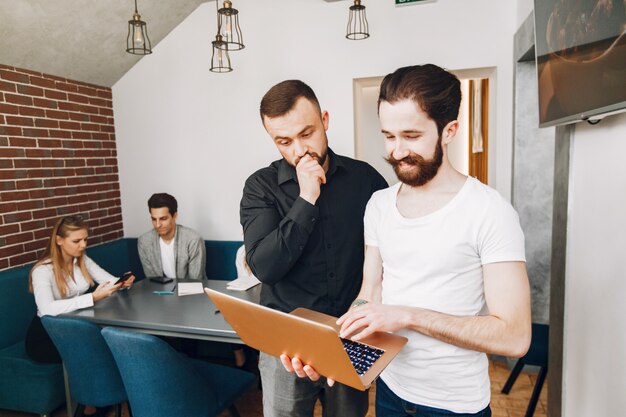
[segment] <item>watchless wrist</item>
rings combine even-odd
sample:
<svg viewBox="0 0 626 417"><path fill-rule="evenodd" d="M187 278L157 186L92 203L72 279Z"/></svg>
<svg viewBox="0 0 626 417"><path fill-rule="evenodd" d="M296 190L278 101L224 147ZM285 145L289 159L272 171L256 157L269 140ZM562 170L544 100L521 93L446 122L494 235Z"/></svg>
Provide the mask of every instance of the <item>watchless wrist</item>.
<svg viewBox="0 0 626 417"><path fill-rule="evenodd" d="M307 202L308 203L314 206L318 198L312 195L302 193L298 196Z"/></svg>

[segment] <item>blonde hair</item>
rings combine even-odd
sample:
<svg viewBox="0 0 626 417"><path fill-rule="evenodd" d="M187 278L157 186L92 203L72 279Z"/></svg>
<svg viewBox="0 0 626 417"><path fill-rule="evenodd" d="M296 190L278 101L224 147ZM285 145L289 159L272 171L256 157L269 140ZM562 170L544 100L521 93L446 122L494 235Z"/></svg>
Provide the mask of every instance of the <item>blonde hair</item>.
<svg viewBox="0 0 626 417"><path fill-rule="evenodd" d="M64 268L63 256L61 248L56 242L56 237L66 238L70 232L81 230L88 231L88 227L82 216L78 215L64 217L58 220L52 229L50 239L42 257L36 263L31 270L29 276L29 291L33 293L32 277L32 273L35 268L44 264L51 264L53 269L55 281L60 294L64 298L68 290L68 280L72 279L73 263L68 270ZM87 283L91 286L94 282L87 269L84 258L84 253L77 258L77 263Z"/></svg>

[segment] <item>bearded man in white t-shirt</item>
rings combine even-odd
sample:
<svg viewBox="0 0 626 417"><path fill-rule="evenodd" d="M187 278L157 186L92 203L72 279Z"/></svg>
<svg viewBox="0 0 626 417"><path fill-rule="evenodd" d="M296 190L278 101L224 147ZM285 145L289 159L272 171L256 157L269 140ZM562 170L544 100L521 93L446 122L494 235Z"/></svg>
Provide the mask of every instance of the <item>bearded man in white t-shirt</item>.
<svg viewBox="0 0 626 417"><path fill-rule="evenodd" d="M525 263L524 238L516 211L495 190L457 171L448 161L447 148L457 133L458 125L457 117L461 98L460 83L456 76L434 65L404 67L386 76L382 83L379 98L379 116L389 161L401 182L372 195L365 213L365 252L363 284L357 299L350 310L338 320L342 336L359 340L376 331L393 332L409 338L409 342L381 375L376 386L376 416L381 417L420 415L455 416L490 416L490 388L487 353L515 357L524 355L530 344L531 327L529 286ZM319 378L315 370L297 359L283 358L283 365L302 377Z"/></svg>

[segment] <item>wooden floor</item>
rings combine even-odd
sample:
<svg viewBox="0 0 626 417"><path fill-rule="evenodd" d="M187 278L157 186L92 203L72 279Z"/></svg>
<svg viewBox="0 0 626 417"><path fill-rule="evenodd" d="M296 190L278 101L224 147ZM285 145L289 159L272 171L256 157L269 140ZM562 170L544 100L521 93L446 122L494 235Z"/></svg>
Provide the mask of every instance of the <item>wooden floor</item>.
<svg viewBox="0 0 626 417"><path fill-rule="evenodd" d="M518 378L509 395L502 395L500 391L510 372L504 363L490 361L490 375L492 383L492 394L491 405L493 417L523 417L536 379L536 374L522 372ZM243 396L235 403L242 417L262 417L261 393L258 389L254 389ZM543 388L534 416L539 417L547 417L547 380ZM34 414L4 411L0 409L0 417L30 417ZM374 388L370 393L370 409L367 416L374 417ZM68 417L64 408L53 413L51 417ZM321 408L317 405L315 417L321 417ZM229 412L224 412L218 417L230 417ZM125 410L124 417L129 417ZM111 413L111 417L115 414Z"/></svg>

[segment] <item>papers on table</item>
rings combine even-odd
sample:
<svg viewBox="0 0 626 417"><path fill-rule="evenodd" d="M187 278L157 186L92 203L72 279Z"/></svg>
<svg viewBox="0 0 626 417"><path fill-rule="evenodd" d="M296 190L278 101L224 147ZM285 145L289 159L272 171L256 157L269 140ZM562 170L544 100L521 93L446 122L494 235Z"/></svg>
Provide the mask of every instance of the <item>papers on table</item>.
<svg viewBox="0 0 626 417"><path fill-rule="evenodd" d="M178 295L180 296L196 294L203 294L203 286L202 282L198 281L199 282L178 282Z"/></svg>
<svg viewBox="0 0 626 417"><path fill-rule="evenodd" d="M243 276L245 277L240 277L228 283L227 289L231 290L240 291L245 291L261 283L256 277L252 276Z"/></svg>

